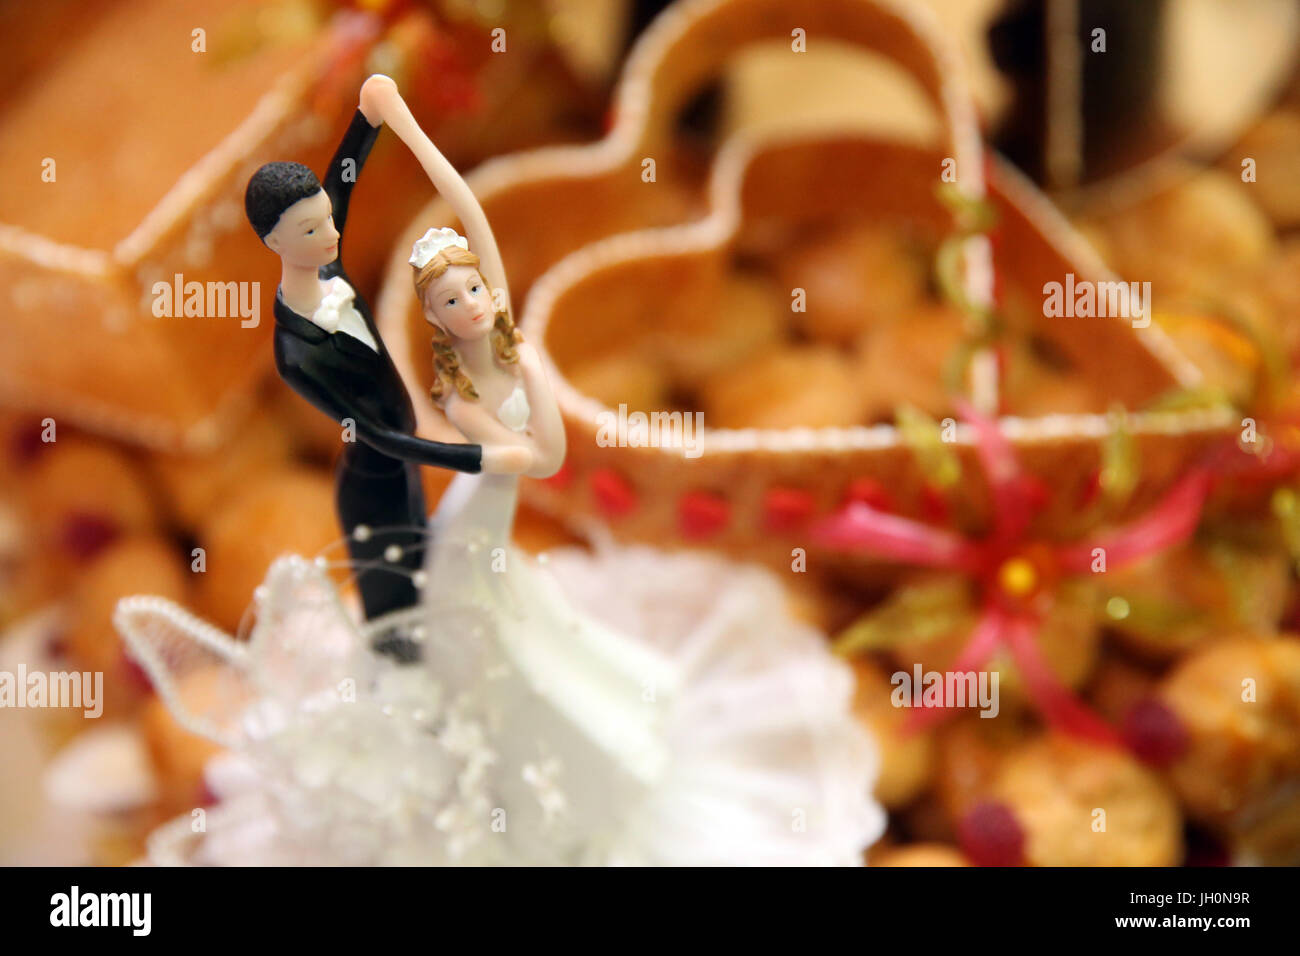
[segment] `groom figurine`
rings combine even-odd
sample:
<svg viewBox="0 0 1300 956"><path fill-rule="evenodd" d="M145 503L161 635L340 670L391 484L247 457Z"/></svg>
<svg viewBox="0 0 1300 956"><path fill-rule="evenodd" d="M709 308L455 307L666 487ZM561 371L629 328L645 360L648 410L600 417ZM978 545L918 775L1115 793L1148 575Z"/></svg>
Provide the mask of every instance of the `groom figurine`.
<svg viewBox="0 0 1300 956"><path fill-rule="evenodd" d="M415 603L418 594L410 576L421 569L427 512L417 465L433 465L465 472L521 470L527 463L510 459L514 450L492 449L486 460L481 445L434 442L415 437L415 414L407 391L380 336L366 301L356 292L341 263L340 247L351 191L382 125L362 86L361 103L332 160L323 185L307 166L276 161L262 166L249 181L244 198L247 217L263 243L282 258L282 275L274 304L274 348L278 374L301 396L356 435L346 443L337 469L336 496L337 511L356 570L366 617L372 619ZM385 649L402 658L410 650L395 645Z"/></svg>

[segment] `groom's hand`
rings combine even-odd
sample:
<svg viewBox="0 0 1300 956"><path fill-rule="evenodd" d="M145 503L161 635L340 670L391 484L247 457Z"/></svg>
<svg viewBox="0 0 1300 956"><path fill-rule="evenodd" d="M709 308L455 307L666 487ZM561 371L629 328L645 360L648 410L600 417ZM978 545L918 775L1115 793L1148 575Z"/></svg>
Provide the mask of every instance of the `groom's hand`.
<svg viewBox="0 0 1300 956"><path fill-rule="evenodd" d="M387 104L400 97L395 82L388 76L381 74L373 74L365 81L360 91L359 108L371 126L378 127L383 125Z"/></svg>
<svg viewBox="0 0 1300 956"><path fill-rule="evenodd" d="M531 468L533 461L533 452L526 447L515 445L485 445L482 449L482 469L483 473L508 474L520 474Z"/></svg>

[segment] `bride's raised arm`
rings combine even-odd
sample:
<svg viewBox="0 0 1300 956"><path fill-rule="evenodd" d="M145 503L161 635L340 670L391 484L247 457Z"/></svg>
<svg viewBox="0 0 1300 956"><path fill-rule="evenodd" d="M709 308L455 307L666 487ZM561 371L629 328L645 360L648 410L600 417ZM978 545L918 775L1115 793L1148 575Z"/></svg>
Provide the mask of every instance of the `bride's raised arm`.
<svg viewBox="0 0 1300 956"><path fill-rule="evenodd" d="M500 290L502 304L509 311L510 299L504 265L485 213L475 196L459 173L441 153L415 120L392 79L382 74L374 74L366 80L361 91L361 101L367 110L381 117L386 125L407 145L423 168L437 191L449 204L460 220L471 249L480 259L480 270L495 295Z"/></svg>

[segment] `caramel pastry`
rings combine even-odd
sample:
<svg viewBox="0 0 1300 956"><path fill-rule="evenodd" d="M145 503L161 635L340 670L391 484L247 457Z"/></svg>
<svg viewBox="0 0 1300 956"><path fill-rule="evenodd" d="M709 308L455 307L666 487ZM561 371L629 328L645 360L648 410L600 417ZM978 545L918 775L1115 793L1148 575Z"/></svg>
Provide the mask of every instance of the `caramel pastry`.
<svg viewBox="0 0 1300 956"><path fill-rule="evenodd" d="M1182 308L1172 312L1156 312L1155 320L1177 345L1182 352L1203 371L1205 389L1222 393L1241 408L1249 408L1257 400L1256 389L1266 369L1260 349L1252 335L1257 335L1270 342L1279 341L1278 334L1281 330L1272 320L1271 310L1253 293L1244 293L1237 285L1252 282L1259 269L1253 269L1240 279L1231 279L1232 287L1215 295L1221 311L1239 317L1233 320L1207 309ZM1258 332L1247 334L1246 328L1234 327L1234 320L1256 328Z"/></svg>
<svg viewBox="0 0 1300 956"><path fill-rule="evenodd" d="M844 427L862 422L865 404L857 389L853 367L844 355L828 347L811 345L775 347L739 366L727 368L702 381L700 387L701 403L706 422L710 427L741 428Z"/></svg>
<svg viewBox="0 0 1300 956"><path fill-rule="evenodd" d="M66 647L76 667L104 673L105 713L113 716L131 711L149 692L148 684L139 668L125 656L123 642L113 624L112 617L119 599L135 593L145 592L183 603L187 600L191 577L182 562L182 554L161 537L136 536L122 540L109 548L79 575L70 599L66 620Z"/></svg>
<svg viewBox="0 0 1300 956"><path fill-rule="evenodd" d="M1296 820L1296 793L1300 783L1300 642L1294 636L1270 637L1260 636L1209 645L1183 658L1160 684L1159 698L1176 716L1188 736L1184 751L1168 765L1168 775L1189 815L1227 835L1242 853L1259 861L1296 863L1300 858L1300 820Z"/></svg>
<svg viewBox="0 0 1300 956"><path fill-rule="evenodd" d="M641 355L625 354L605 357L575 366L571 374L574 380L581 383L581 389L612 409L623 403L631 410L659 409L667 406L670 387L669 376L660 363Z"/></svg>
<svg viewBox="0 0 1300 956"><path fill-rule="evenodd" d="M1087 698L1098 714L1116 726L1121 725L1132 713L1134 708L1151 698L1157 682L1157 675L1116 653L1107 653L1102 655L1087 685Z"/></svg>
<svg viewBox="0 0 1300 956"><path fill-rule="evenodd" d="M1006 807L1024 832L1023 863L1034 866L1176 866L1182 861L1182 817L1172 792L1158 776L1119 749L1090 745L1065 736L1051 735L1033 741L1008 754L989 790L989 799Z"/></svg>
<svg viewBox="0 0 1300 956"><path fill-rule="evenodd" d="M200 455L154 454L149 459L150 470L161 487L170 507L170 516L186 531L193 532L206 523L210 515L241 486L263 474L289 464L292 450L292 437L273 415L256 414L231 431L226 440L214 452ZM331 429L337 442L340 428L331 422Z"/></svg>
<svg viewBox="0 0 1300 956"><path fill-rule="evenodd" d="M934 790L950 826L954 826L971 807L986 796L1007 755L1023 744L1029 735L1028 726L1014 714L1007 714L994 718L983 718L972 714L960 716L939 726L936 730L936 765Z"/></svg>
<svg viewBox="0 0 1300 956"><path fill-rule="evenodd" d="M41 452L21 474L18 494L23 522L24 556L34 591L49 598L63 591L83 567L124 535L151 532L162 524L157 495L142 469L128 454L113 444L63 432Z"/></svg>
<svg viewBox="0 0 1300 956"><path fill-rule="evenodd" d="M1237 177L1217 170L1205 170L1187 166L1174 184L1130 206L1100 212L1084 218L1084 223L1104 235L1109 264L1129 280L1149 281L1162 297L1183 294L1217 297L1222 291L1224 271L1260 263L1276 248L1273 228Z"/></svg>
<svg viewBox="0 0 1300 956"><path fill-rule="evenodd" d="M1293 110L1278 110L1266 116L1247 132L1237 144L1223 156L1222 165L1227 173L1240 179L1243 171L1242 163L1247 158L1255 161L1255 181L1241 185L1279 230L1300 226L1300 189L1293 172L1300 164L1300 114Z"/></svg>
<svg viewBox="0 0 1300 956"><path fill-rule="evenodd" d="M209 761L221 751L216 744L185 729L175 720L164 701L155 696L141 713L139 725L149 749L160 784L160 813L166 817L171 817L187 809L201 809L210 799L204 780L204 770ZM201 712L209 706L218 706L228 692L227 677L213 667L194 670L181 681L180 692L187 701L193 701L194 712Z"/></svg>
<svg viewBox="0 0 1300 956"><path fill-rule="evenodd" d="M1278 338L1287 355L1294 357L1300 353L1300 286L1294 279L1300 272L1300 238L1293 237L1282 241L1275 255L1259 268L1254 285L1258 287L1273 316Z"/></svg>
<svg viewBox="0 0 1300 956"><path fill-rule="evenodd" d="M794 312L795 325L812 340L848 346L885 321L899 319L926 304L929 266L933 250L924 251L909 243L896 227L873 224L855 224L778 252L774 269L788 297L795 288L804 290L807 310Z"/></svg>
<svg viewBox="0 0 1300 956"><path fill-rule="evenodd" d="M1291 578L1290 562L1284 550L1274 545L1259 547L1236 546L1223 541L1207 544L1193 542L1162 552L1135 565L1106 574L1102 582L1106 624L1126 647L1146 658L1159 661L1172 660L1201 645L1244 633L1270 632L1278 626L1286 606Z"/></svg>
<svg viewBox="0 0 1300 956"><path fill-rule="evenodd" d="M0 174L6 182L34 184L0 193L0 301L7 323L7 346L0 354L0 401L93 430L160 448L209 449L246 410L272 359L266 339L277 273L248 235L240 201L249 170L271 155L290 154L323 163L330 145L322 137L352 105L332 81L346 72L342 52L369 40L353 20L250 48L216 62L237 45L237 34L257 11L257 0L232 0L215 17L188 2L134 0L105 9L92 30L78 31L41 70L39 81L22 84L0 123L0 134L9 146L0 159ZM171 302L178 278L181 289L202 289L186 317L185 302ZM104 82L122 75L124 63L136 64L134 82ZM206 53L195 52L192 31L203 25ZM321 64L331 64L330 83L321 84Z"/></svg>
<svg viewBox="0 0 1300 956"><path fill-rule="evenodd" d="M768 347L782 340L790 323L790 298L773 281L757 276L733 273L721 279L717 296L680 310L673 308L656 323L656 345L663 364L671 373L678 391L690 391L694 385L709 376L743 364ZM656 404L643 404L635 407L645 409L662 408L663 400ZM600 401L600 393L583 391ZM610 358L617 363L618 352Z"/></svg>
<svg viewBox="0 0 1300 956"><path fill-rule="evenodd" d="M890 681L885 672L866 658L855 659L853 667L857 683L854 701L854 713L872 732L881 753L880 769L875 786L875 797L888 808L896 808L909 802L927 786L934 772L935 754L933 734L929 732L908 734L902 728L910 711L892 706Z"/></svg>
<svg viewBox="0 0 1300 956"><path fill-rule="evenodd" d="M860 341L855 369L860 388L867 393L868 405L866 415L869 420L891 420L898 405L909 405L937 419L951 415L951 397L945 384L947 366L967 336L963 318L950 307L933 305L913 308L875 319L876 324Z"/></svg>
<svg viewBox="0 0 1300 956"><path fill-rule="evenodd" d="M1007 412L1028 417L1044 417L1056 415L1080 416L1100 411L1105 403L1094 385L1081 376L1057 374L1034 364L1017 378L1014 385L1009 382L1005 398Z"/></svg>
<svg viewBox="0 0 1300 956"><path fill-rule="evenodd" d="M853 620L858 608L858 603L851 594L822 576L807 572L791 575L784 580L787 601L792 614L824 634L831 634L844 627Z"/></svg>
<svg viewBox="0 0 1300 956"><path fill-rule="evenodd" d="M955 847L937 843L918 843L884 849L879 852L872 852L869 861L870 866L889 867L967 867L971 865L964 855Z"/></svg>
<svg viewBox="0 0 1300 956"><path fill-rule="evenodd" d="M852 482L867 476L914 503L928 478L900 432L891 426L726 428L706 420L703 456L687 459L678 447L609 447L594 440L607 408L567 380L571 368L622 350L635 354L644 346L645 316L659 301L699 312L688 290L711 288L755 234L796 237L828 222L877 223L934 241L954 233L954 214L934 194L946 159L954 160L961 203L991 202L996 214L1001 291L1042 301L1044 285L1071 276L1097 282L1115 279L1074 231L1022 177L995 159L986 166L968 93L956 76L943 34L919 7L869 0L810 0L795 14L777 0L683 0L642 34L617 88L611 132L597 144L537 151L495 161L467 177L490 217L502 233L531 237L537 253L505 262L515 277L516 261L529 260L520 328L541 350L566 423L569 446L565 481L526 484L528 500L575 525L604 522L622 539L703 544L785 568L801 541L798 521L773 534L772 516L794 494L803 513L815 516L840 507ZM715 159L705 193L673 159L673 121L690 96L736 52L761 39L789 39L792 27L863 46L904 64L935 106L943 133L937 146L908 146L848 132L808 131L727 140ZM1135 409L1174 388L1199 385L1201 375L1157 327L1135 327L1131 317L1048 319L1037 309L1034 329L1111 400ZM1100 446L1115 427L1111 417L1097 414L1004 419L999 423L1029 471L1059 490L1038 521L1046 529L1078 513L1071 490L1084 486L1100 463ZM1130 506L1137 511L1158 498L1202 447L1222 436L1232 417L1216 409L1134 415L1130 421L1147 479ZM435 424L439 413L421 396L428 381L422 316L409 291L408 245L431 225L447 223L445 209L422 210L396 248L377 312L379 325L411 382L422 426ZM962 295L977 307L989 305L994 286L988 241L976 236L960 239ZM646 214L648 199L664 186L697 191L706 216L662 226L662 213ZM978 409L994 410L999 398L994 357L982 351L971 361L967 385ZM961 483L953 506L962 513L987 517L988 502L979 483ZM867 573L880 565L819 551L810 557ZM954 451L974 469L973 435L959 428ZM662 157L656 182L642 180L643 160ZM568 227L579 208L588 225ZM529 222L549 224L541 237Z"/></svg>
<svg viewBox="0 0 1300 956"><path fill-rule="evenodd" d="M340 541L341 533L334 516L334 486L328 474L301 468L291 468L251 478L236 487L231 497L223 500L200 530L198 540L205 550L206 570L199 578L196 599L202 614L230 632L236 632L257 588L274 558L289 552L314 557ZM344 560L341 549L334 559Z"/></svg>
<svg viewBox="0 0 1300 956"><path fill-rule="evenodd" d="M1004 411L1019 416L1083 415L1107 412L1111 399L1104 383L1082 372L1038 336L1018 331L1004 340L1004 363L1002 367L1001 395ZM1032 307L1029 302L1017 301L1016 307ZM1020 329L1031 329L1032 322L1022 322Z"/></svg>

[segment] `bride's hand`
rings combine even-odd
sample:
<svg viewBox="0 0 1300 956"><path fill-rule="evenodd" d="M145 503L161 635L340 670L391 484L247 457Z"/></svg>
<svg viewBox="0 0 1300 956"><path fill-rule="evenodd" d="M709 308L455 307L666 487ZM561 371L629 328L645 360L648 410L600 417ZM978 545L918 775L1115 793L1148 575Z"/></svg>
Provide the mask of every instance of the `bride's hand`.
<svg viewBox="0 0 1300 956"><path fill-rule="evenodd" d="M383 74L373 74L363 84L360 91L359 108L370 125L377 127L383 125L389 104L400 97L395 81Z"/></svg>
<svg viewBox="0 0 1300 956"><path fill-rule="evenodd" d="M482 469L483 473L502 474L520 474L532 467L534 459L533 451L521 445L484 445L482 449Z"/></svg>

